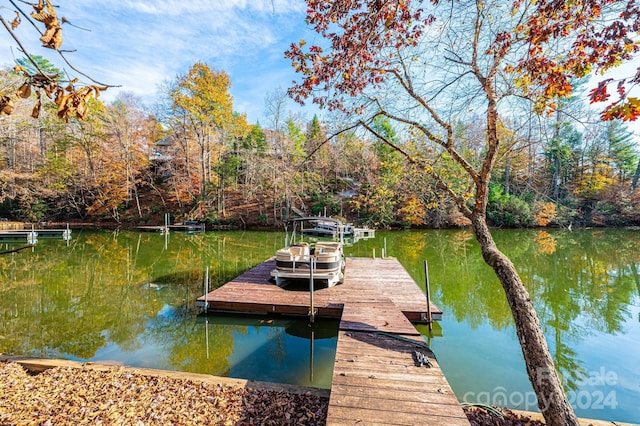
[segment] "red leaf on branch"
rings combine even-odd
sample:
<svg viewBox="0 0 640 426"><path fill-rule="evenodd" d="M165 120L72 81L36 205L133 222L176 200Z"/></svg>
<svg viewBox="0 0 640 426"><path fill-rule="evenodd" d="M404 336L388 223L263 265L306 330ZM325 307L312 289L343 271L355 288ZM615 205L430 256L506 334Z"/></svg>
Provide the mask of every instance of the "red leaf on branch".
<svg viewBox="0 0 640 426"><path fill-rule="evenodd" d="M598 83L598 86L590 91L589 94L590 103L606 101L610 96L607 92L607 86L613 79L607 79L603 81Z"/></svg>

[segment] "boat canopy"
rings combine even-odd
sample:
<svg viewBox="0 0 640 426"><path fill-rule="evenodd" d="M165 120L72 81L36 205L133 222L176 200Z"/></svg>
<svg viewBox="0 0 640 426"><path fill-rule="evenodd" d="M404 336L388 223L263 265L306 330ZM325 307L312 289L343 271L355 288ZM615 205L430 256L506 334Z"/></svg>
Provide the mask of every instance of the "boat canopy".
<svg viewBox="0 0 640 426"><path fill-rule="evenodd" d="M308 217L302 217L290 219L289 218L288 222L292 222L313 221L317 221L330 222L338 224L344 224L341 220L330 217L316 216L312 216Z"/></svg>

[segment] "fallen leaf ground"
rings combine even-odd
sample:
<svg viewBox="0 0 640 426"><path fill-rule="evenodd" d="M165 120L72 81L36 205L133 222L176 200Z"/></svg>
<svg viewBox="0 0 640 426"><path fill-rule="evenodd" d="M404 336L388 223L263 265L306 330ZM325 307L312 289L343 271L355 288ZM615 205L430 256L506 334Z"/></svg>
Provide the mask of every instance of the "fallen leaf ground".
<svg viewBox="0 0 640 426"><path fill-rule="evenodd" d="M329 399L308 394L300 395L268 390L255 390L216 384L204 383L193 380L147 376L115 367L106 371L64 367L53 368L33 376L17 363L1 363L0 368L0 424L5 425L208 425L325 425Z"/></svg>
<svg viewBox="0 0 640 426"><path fill-rule="evenodd" d="M286 425L326 425L328 398L309 394L302 395L270 390L253 389L201 382L196 380L144 375L131 370L114 367L105 371L70 367L55 367L34 376L17 363L3 362L0 366L0 425L137 425L232 425L236 426L255 425L275 426ZM538 426L542 423L502 409L503 417L476 407L464 407L471 426L512 426L517 425Z"/></svg>
<svg viewBox="0 0 640 426"><path fill-rule="evenodd" d="M506 409L502 409L495 407L490 411L481 408L473 407L464 407L465 414L470 422L471 426L544 426L544 423L518 414ZM496 412L500 412L501 414L497 416Z"/></svg>

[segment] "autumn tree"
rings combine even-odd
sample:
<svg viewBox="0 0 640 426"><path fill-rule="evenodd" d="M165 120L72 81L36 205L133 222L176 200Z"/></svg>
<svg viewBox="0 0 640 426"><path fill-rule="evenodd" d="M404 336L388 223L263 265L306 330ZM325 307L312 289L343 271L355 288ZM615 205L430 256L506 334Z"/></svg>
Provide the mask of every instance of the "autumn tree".
<svg viewBox="0 0 640 426"><path fill-rule="evenodd" d="M184 139L186 143L192 142L198 151L199 171L200 197L206 198L211 185L218 183L213 181L211 171L223 149L225 136L234 122L232 98L229 92L231 84L229 77L224 71L217 71L202 63L195 63L186 74L179 76L176 83L171 89L170 95L172 102L172 126L179 138Z"/></svg>
<svg viewBox="0 0 640 426"><path fill-rule="evenodd" d="M139 218L142 216L138 187L142 184L145 172L149 164L149 147L151 143L151 136L153 129L153 123L148 121L142 110L140 100L130 93L122 93L114 102L107 106L105 112L101 117L105 125L105 131L108 138L107 145L119 153L119 161L123 166L126 197L125 204L134 201Z"/></svg>
<svg viewBox="0 0 640 426"><path fill-rule="evenodd" d="M308 169L308 162L305 161L306 157L304 148L306 141L306 135L303 129L304 124L301 122L301 118L294 115L290 114L285 123L285 128L284 133L287 144L286 150L288 154L286 160L291 168L289 178L296 187L291 188L293 193L288 195L295 196L293 195L302 196L306 193L307 189L305 185L308 181L309 170Z"/></svg>
<svg viewBox="0 0 640 426"><path fill-rule="evenodd" d="M396 223L395 211L399 202L399 195L402 191L400 187L404 181L406 170L404 160L400 153L383 141L388 140L398 145L399 139L395 130L388 119L384 117L379 117L372 124L372 128L384 138L376 138L372 144L378 160L376 166L377 172L377 180L366 186L364 192L360 198L360 202L367 218L367 223L381 228Z"/></svg>
<svg viewBox="0 0 640 426"><path fill-rule="evenodd" d="M242 161L239 150L243 140L251 128L246 121L246 115L235 112L233 112L231 122L219 130L222 142L222 148L218 151L218 157L215 161L217 165L215 169L217 176L216 198L217 204L217 210L223 217L226 216L226 203L225 192L227 184L236 182L240 173Z"/></svg>
<svg viewBox="0 0 640 426"><path fill-rule="evenodd" d="M634 175L632 180L631 189L634 190L637 188L638 182L640 179L640 159L638 159L638 161Z"/></svg>
<svg viewBox="0 0 640 426"><path fill-rule="evenodd" d="M544 1L487 2L483 0L452 2L394 0L307 1L307 21L324 40L308 47L303 39L285 52L302 78L289 92L299 103L309 98L323 106L351 114L361 126L399 151L436 181L440 190L446 192L470 221L485 262L492 267L500 281L511 309L530 381L537 396L539 407L548 425L578 425L577 420L564 392L537 315L523 282L510 259L496 246L486 222L487 205L491 176L504 144L499 132L500 117L518 114L512 94L533 99L539 112L554 110L557 98L571 93L570 79L584 76L594 68L606 69L629 58L638 48L630 36L638 30L639 6L633 2L595 1L584 2ZM425 141L451 159L452 166L466 174L466 186L455 185L437 172L428 156L412 153L375 130L373 123L377 116L384 116L409 130L423 133ZM465 154L455 136L454 123L469 116L469 110L482 111L484 130L482 155L477 163ZM619 106L627 119L635 118L635 100L627 96L624 101L609 108L605 118L616 115ZM591 93L594 100L602 98L597 91ZM600 15L613 18L601 20Z"/></svg>
<svg viewBox="0 0 640 426"><path fill-rule="evenodd" d="M607 155L610 161L618 182L622 183L629 180L633 176L637 162L640 156L637 150L637 145L633 139L634 135L622 120L617 120L606 121L606 126L603 132L603 136L607 143Z"/></svg>
<svg viewBox="0 0 640 426"><path fill-rule="evenodd" d="M589 97L591 103L603 105L601 116L603 120L621 119L625 121L636 120L640 115L640 101L634 87L640 82L640 66L626 75L620 73L616 78L606 72L632 60L640 50L640 46L635 39L640 29L640 5L634 0L592 0L576 2L565 0L546 0L529 3L521 0L517 0L513 3L515 8L532 7L531 12L522 19L515 28L515 34L525 39L527 50L509 70L514 71L519 77L518 82L528 95L536 99L540 109L555 109L558 97L570 96L574 89L573 80L587 77L594 74L599 75L597 85L590 90ZM516 40L510 35L501 40L500 46L511 47ZM615 94L609 92L613 89Z"/></svg>
<svg viewBox="0 0 640 426"><path fill-rule="evenodd" d="M327 138L326 131L321 124L317 116L316 114L307 125L305 136L305 151L307 155L310 170L312 170L311 176L315 184L321 193L325 193L329 192L330 188L331 170L333 162L332 155L332 145L325 142Z"/></svg>

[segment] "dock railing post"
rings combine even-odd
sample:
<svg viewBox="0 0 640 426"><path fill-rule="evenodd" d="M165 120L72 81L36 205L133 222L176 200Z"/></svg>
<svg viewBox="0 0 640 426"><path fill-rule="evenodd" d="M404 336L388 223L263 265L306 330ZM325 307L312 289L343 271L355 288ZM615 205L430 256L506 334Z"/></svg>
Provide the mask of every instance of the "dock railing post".
<svg viewBox="0 0 640 426"><path fill-rule="evenodd" d="M208 265L205 270L204 285L205 294L204 297L204 305L205 315L208 309L208 300L207 302L208 291L209 285L208 287L209 279L209 270Z"/></svg>
<svg viewBox="0 0 640 426"><path fill-rule="evenodd" d="M69 225L69 223L66 224L66 228L67 229L63 230L62 236L64 241L68 242L71 238L71 231Z"/></svg>
<svg viewBox="0 0 640 426"><path fill-rule="evenodd" d="M427 311L427 318L428 326L430 333L432 330L432 318L430 302L430 290L429 286L428 267L428 263L426 259L424 262L425 288L426 293Z"/></svg>
<svg viewBox="0 0 640 426"><path fill-rule="evenodd" d="M387 245L386 236L384 239L384 246L383 251L382 258L385 259L387 255Z"/></svg>
<svg viewBox="0 0 640 426"><path fill-rule="evenodd" d="M309 315L311 324L314 324L315 318L314 295L314 274L313 272L315 268L316 264L316 260L314 255L310 255L310 280L309 284L310 294L310 308Z"/></svg>
<svg viewBox="0 0 640 426"><path fill-rule="evenodd" d="M311 331L310 346L310 382L313 383L314 377L314 348L315 330L315 326L312 322L312 324L310 324Z"/></svg>
<svg viewBox="0 0 640 426"><path fill-rule="evenodd" d="M27 238L27 243L30 245L35 245L37 242L38 233L35 230L35 228L33 224L32 223L31 231L28 233Z"/></svg>
<svg viewBox="0 0 640 426"><path fill-rule="evenodd" d="M205 320L205 334L206 354L206 358L209 359L209 345L208 322L208 300L207 302L209 275L209 270L208 265L205 270L205 276L204 280L205 292L204 310Z"/></svg>

